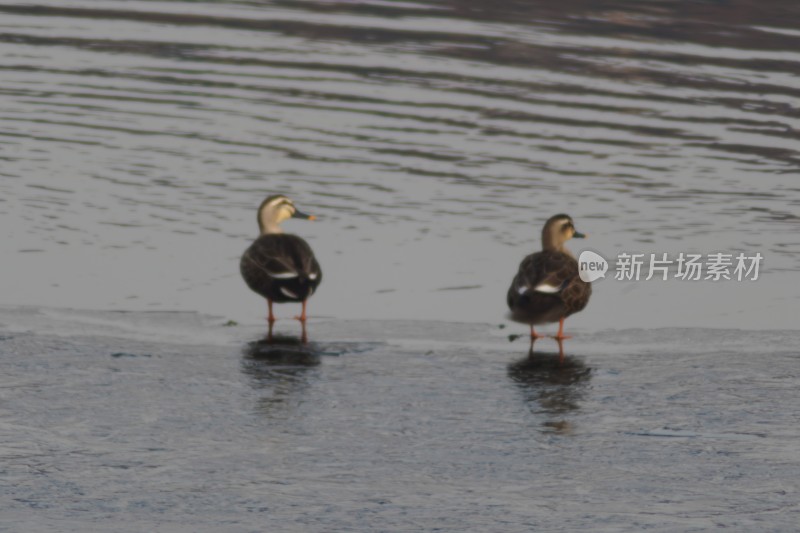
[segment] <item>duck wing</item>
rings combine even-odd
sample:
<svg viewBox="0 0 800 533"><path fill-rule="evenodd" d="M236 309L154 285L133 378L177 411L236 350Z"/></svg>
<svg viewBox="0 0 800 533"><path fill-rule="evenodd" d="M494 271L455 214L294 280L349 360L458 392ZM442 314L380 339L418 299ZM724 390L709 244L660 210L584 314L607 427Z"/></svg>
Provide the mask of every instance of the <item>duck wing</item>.
<svg viewBox="0 0 800 533"><path fill-rule="evenodd" d="M251 289L265 297L275 301L303 301L314 293L322 278L321 269L308 243L301 238L294 235L282 234L269 234L258 237L242 256L240 267L243 278Z"/></svg>
<svg viewBox="0 0 800 533"><path fill-rule="evenodd" d="M579 274L577 263L574 258L564 253L558 252L543 251L527 256L522 262L512 285L512 290L521 295L532 292L557 295L567 287Z"/></svg>
<svg viewBox="0 0 800 533"><path fill-rule="evenodd" d="M321 275L321 270L308 243L301 238L294 235L282 234L278 235L265 235L256 240L246 252L243 258L264 274L275 280L296 278L300 277L313 280L318 279Z"/></svg>

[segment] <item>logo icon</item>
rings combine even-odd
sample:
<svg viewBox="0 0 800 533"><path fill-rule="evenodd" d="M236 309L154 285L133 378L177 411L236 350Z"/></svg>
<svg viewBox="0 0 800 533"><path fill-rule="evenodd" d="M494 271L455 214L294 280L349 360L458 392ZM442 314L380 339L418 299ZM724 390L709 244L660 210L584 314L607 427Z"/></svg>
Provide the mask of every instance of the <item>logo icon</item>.
<svg viewBox="0 0 800 533"><path fill-rule="evenodd" d="M605 274L608 269L608 263L603 257L596 253L588 250L581 252L578 260L579 266L579 275L582 281L587 282L592 282L601 278L605 278Z"/></svg>

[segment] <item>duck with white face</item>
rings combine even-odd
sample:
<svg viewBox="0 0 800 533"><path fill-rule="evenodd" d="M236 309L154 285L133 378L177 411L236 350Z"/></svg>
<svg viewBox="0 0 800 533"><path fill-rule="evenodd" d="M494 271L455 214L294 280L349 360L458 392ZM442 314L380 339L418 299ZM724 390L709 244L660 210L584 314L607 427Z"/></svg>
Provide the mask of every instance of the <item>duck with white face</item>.
<svg viewBox="0 0 800 533"><path fill-rule="evenodd" d="M542 231L542 251L529 255L523 259L507 293L507 303L511 311L510 316L512 320L530 325L531 336L534 340L541 337L534 331L534 325L559 321L559 330L555 338L560 341L571 337L564 335L563 329L565 319L572 314L582 310L587 304L591 294L591 285L579 277L579 265L574 257L564 245L569 239L587 237L576 230L572 218L563 213L552 217L546 222Z"/></svg>
<svg viewBox="0 0 800 533"><path fill-rule="evenodd" d="M246 283L252 290L266 299L268 304L268 323L271 329L276 319L273 313L273 303L297 302L302 304L302 312L297 318L303 325L303 330L305 334L306 310L307 299L314 294L322 279L322 272L311 248L305 240L295 235L282 233L280 224L290 218L314 220L313 216L302 213L295 206L292 200L283 195L275 195L264 199L258 211L258 220L260 235L243 254L240 263L240 271Z"/></svg>

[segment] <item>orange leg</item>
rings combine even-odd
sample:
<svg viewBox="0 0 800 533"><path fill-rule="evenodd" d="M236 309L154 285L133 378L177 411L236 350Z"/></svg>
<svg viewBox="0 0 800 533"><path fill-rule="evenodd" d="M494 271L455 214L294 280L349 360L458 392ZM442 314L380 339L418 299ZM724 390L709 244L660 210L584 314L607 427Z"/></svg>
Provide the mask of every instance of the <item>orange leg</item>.
<svg viewBox="0 0 800 533"><path fill-rule="evenodd" d="M302 308L301 315L294 318L300 321L302 327L301 340L302 343L305 344L308 342L306 326L306 321L307 317L306 312L306 304L308 303L304 299L302 303Z"/></svg>
<svg viewBox="0 0 800 533"><path fill-rule="evenodd" d="M554 338L560 341L563 340L573 338L570 336L564 335L563 329L564 327L565 318L561 318L559 324L559 329L557 334Z"/></svg>
<svg viewBox="0 0 800 533"><path fill-rule="evenodd" d="M544 338L544 336L542 335L537 334L534 329L534 327L531 323L530 330L530 335L532 340L535 340L540 338Z"/></svg>
<svg viewBox="0 0 800 533"><path fill-rule="evenodd" d="M269 299L267 299L268 307L268 316L267 320L270 327L270 330L276 319L273 313L272 301Z"/></svg>
<svg viewBox="0 0 800 533"><path fill-rule="evenodd" d="M302 305L302 311L300 316L296 316L295 319L299 320L301 323L305 324L307 318L306 311L306 300L303 300Z"/></svg>
<svg viewBox="0 0 800 533"><path fill-rule="evenodd" d="M562 363L564 362L565 354L564 355L563 340L558 338L556 338L559 348L559 362Z"/></svg>
<svg viewBox="0 0 800 533"><path fill-rule="evenodd" d="M274 342L273 331L273 326L274 322L269 322L268 325L268 333L267 340L266 338L267 343L272 343Z"/></svg>

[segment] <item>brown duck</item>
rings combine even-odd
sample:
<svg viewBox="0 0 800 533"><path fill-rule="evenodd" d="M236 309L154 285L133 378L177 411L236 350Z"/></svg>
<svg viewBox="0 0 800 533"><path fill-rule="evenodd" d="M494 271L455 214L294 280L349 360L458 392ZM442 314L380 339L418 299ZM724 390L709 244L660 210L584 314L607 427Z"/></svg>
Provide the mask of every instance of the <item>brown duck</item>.
<svg viewBox="0 0 800 533"><path fill-rule="evenodd" d="M261 234L244 253L240 262L240 269L242 276L250 289L267 299L268 305L268 321L270 329L275 320L272 307L273 302L302 302L302 314L296 318L305 326L306 316L306 301L315 291L322 279L322 272L312 250L305 240L295 235L281 233L280 223L290 218L314 220L316 218L298 211L292 200L283 195L276 195L265 198L258 210L258 222Z"/></svg>
<svg viewBox="0 0 800 533"><path fill-rule="evenodd" d="M510 317L514 321L530 324L532 339L541 338L534 330L534 325L559 321L560 325L555 339L571 338L564 335L563 328L566 317L583 309L587 304L591 294L591 285L581 280L579 274L579 266L576 260L563 245L571 238L586 238L576 230L570 216L563 214L552 216L546 223L542 231L542 251L529 255L523 259L508 291L507 302L511 310Z"/></svg>

